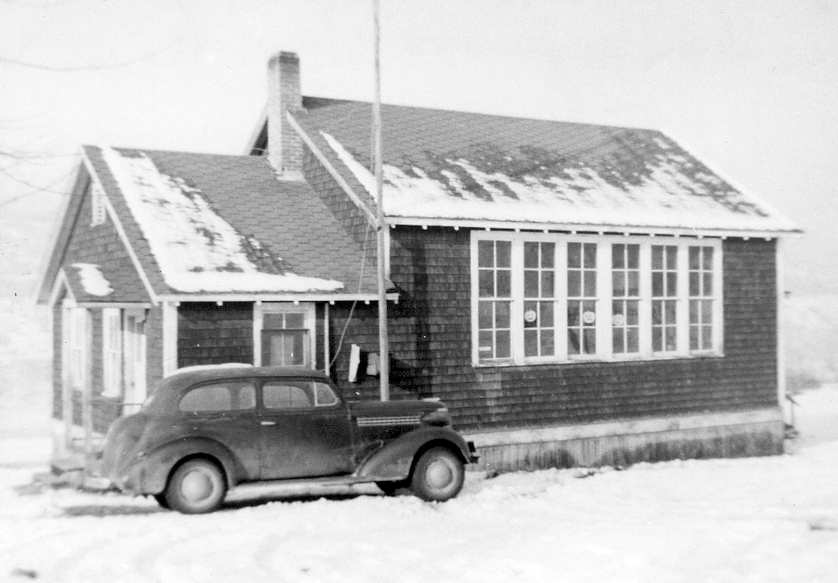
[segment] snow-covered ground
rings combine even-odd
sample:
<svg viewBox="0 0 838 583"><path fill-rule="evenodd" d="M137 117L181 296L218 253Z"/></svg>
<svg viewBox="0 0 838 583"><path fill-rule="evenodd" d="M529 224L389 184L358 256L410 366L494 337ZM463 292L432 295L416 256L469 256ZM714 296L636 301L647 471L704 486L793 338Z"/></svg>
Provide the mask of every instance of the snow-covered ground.
<svg viewBox="0 0 838 583"><path fill-rule="evenodd" d="M778 457L641 464L625 470L556 470L510 474L492 478L470 473L466 487L458 498L445 504L426 504L411 496L384 497L371 487L362 491L336 491L330 496L304 496L288 490L280 500L264 498L264 489L236 492L227 508L212 515L186 516L160 510L152 501L113 494L83 493L68 489L39 489L30 480L40 465L38 440L7 441L0 449L0 579L98 583L154 581L191 582L327 581L354 582L429 581L496 582L522 581L623 582L809 582L838 580L838 385L801 394L797 421L803 435L790 445L789 453ZM25 463L24 447L36 458Z"/></svg>

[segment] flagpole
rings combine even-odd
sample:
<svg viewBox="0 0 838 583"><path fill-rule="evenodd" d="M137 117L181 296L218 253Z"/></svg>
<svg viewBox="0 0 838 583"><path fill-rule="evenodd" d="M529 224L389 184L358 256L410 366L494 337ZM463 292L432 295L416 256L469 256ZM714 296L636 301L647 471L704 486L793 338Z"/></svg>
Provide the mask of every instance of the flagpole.
<svg viewBox="0 0 838 583"><path fill-rule="evenodd" d="M386 224L383 209L382 143L381 134L380 42L379 7L379 0L373 0L374 20L374 42L375 98L373 107L374 150L376 189L377 226L377 262L378 296L379 345L380 401L389 401L389 347L387 329L387 318L385 256L387 252L385 237Z"/></svg>

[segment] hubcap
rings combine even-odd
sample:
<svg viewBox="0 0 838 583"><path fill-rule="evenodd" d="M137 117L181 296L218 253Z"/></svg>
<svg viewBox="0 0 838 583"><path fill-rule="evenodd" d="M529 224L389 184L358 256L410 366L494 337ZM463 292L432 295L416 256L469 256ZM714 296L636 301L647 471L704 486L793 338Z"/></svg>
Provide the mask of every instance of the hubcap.
<svg viewBox="0 0 838 583"><path fill-rule="evenodd" d="M428 485L436 489L441 489L446 487L452 482L454 475L453 469L447 461L443 459L437 459L427 467L426 476Z"/></svg>
<svg viewBox="0 0 838 583"><path fill-rule="evenodd" d="M181 483L181 492L184 497L191 502L199 502L205 500L211 496L214 490L214 486L212 478L205 471L195 470L188 473L183 479Z"/></svg>

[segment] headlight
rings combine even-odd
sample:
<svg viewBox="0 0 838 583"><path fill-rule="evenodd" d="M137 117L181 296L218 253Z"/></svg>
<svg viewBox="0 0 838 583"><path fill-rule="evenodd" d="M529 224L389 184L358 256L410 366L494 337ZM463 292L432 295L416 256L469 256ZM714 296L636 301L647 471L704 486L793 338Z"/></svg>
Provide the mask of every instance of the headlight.
<svg viewBox="0 0 838 583"><path fill-rule="evenodd" d="M451 419L449 411L446 407L441 407L424 415L422 418L422 423L429 425L438 425L440 426L451 425Z"/></svg>

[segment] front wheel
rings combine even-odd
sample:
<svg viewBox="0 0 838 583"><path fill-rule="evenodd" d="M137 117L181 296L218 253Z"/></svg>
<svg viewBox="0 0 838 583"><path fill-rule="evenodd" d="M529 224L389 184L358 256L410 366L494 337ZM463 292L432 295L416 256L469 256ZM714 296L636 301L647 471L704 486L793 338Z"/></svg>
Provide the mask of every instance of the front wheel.
<svg viewBox="0 0 838 583"><path fill-rule="evenodd" d="M225 496L227 488L223 474L217 465L209 460L199 459L194 459L186 462L177 468L170 478L164 493L165 500L170 508L186 514L194 514L210 512L218 508L221 504Z"/></svg>
<svg viewBox="0 0 838 583"><path fill-rule="evenodd" d="M427 501L445 501L456 496L461 490L464 479L464 466L462 460L448 449L443 447L435 447L422 454L415 466L411 480L411 488L418 497Z"/></svg>

